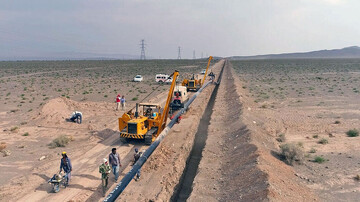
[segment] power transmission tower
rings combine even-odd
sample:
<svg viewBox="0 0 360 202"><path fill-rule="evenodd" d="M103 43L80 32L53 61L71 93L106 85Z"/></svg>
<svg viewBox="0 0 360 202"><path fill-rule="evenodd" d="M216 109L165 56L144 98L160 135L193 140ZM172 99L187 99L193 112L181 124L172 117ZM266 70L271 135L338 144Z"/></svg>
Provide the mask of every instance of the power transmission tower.
<svg viewBox="0 0 360 202"><path fill-rule="evenodd" d="M145 51L145 45L146 45L144 41L146 40L142 39L141 42L140 47L141 45L141 53L140 60L146 60Z"/></svg>
<svg viewBox="0 0 360 202"><path fill-rule="evenodd" d="M203 58L203 52L201 52L201 58Z"/></svg>
<svg viewBox="0 0 360 202"><path fill-rule="evenodd" d="M195 50L193 52L193 59L196 59Z"/></svg>
<svg viewBox="0 0 360 202"><path fill-rule="evenodd" d="M181 59L181 47L179 45L178 50L178 58L176 59Z"/></svg>

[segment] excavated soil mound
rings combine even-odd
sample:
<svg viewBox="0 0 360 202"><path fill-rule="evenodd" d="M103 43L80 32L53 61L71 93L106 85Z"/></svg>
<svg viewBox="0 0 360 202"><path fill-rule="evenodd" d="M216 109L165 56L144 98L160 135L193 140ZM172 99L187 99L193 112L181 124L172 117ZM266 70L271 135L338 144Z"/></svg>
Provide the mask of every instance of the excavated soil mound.
<svg viewBox="0 0 360 202"><path fill-rule="evenodd" d="M65 119L70 117L71 114L74 107L73 101L69 100L65 98L54 98L56 99L49 100L42 108L38 115L33 118L39 123L46 124L60 124L61 120L65 121Z"/></svg>

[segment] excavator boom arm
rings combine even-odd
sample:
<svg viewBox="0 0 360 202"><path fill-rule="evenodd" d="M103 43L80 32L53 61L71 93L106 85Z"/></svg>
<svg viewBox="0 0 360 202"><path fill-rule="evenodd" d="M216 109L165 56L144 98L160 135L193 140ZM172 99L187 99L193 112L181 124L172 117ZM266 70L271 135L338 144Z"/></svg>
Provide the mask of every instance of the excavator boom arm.
<svg viewBox="0 0 360 202"><path fill-rule="evenodd" d="M208 69L210 65L210 63L213 58L214 57L210 56L208 62L204 77L203 78L201 81L201 88L203 86L207 73Z"/></svg>
<svg viewBox="0 0 360 202"><path fill-rule="evenodd" d="M170 103L172 99L173 93L174 95L174 90L176 85L176 81L179 74L179 72L175 70L175 71L172 76L173 76L173 79L170 88L164 108L162 115L161 114L160 126L159 130L157 131L158 135L165 127L169 111Z"/></svg>

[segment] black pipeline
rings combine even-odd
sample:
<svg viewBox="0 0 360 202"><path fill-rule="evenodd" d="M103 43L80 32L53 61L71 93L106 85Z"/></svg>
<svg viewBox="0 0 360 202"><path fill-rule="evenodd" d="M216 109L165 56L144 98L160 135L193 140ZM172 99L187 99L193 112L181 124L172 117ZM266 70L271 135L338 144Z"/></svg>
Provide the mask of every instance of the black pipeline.
<svg viewBox="0 0 360 202"><path fill-rule="evenodd" d="M179 111L165 128L159 135L157 138L149 147L139 159L129 172L128 172L114 189L104 200L104 202L111 202L115 201L127 186L134 177L136 175L136 171L141 168L146 161L153 152L168 133L177 121L178 118L187 110L190 105L195 99L208 85L212 83L213 82L207 82L194 94L184 106L184 108Z"/></svg>

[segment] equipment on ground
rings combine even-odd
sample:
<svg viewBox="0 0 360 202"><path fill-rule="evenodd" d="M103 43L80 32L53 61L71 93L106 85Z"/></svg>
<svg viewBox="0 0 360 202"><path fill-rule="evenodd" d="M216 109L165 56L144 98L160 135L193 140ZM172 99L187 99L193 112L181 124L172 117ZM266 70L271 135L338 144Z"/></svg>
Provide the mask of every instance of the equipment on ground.
<svg viewBox="0 0 360 202"><path fill-rule="evenodd" d="M120 140L125 143L130 139L145 139L145 144L150 145L162 131L165 127L170 107L170 103L174 94L174 90L176 82L177 77L180 72L176 71L169 77L172 77L172 82L164 108L162 110L159 104L147 103L137 103L135 114L131 110L123 114L121 118L118 118L119 122ZM142 113L140 113L138 109L142 107Z"/></svg>
<svg viewBox="0 0 360 202"><path fill-rule="evenodd" d="M194 73L193 76L189 79L184 79L182 83L182 86L186 86L187 87L187 91L197 91L201 88L204 83L210 63L213 58L214 57L210 56L208 62L207 67L205 71L203 79L196 79Z"/></svg>
<svg viewBox="0 0 360 202"><path fill-rule="evenodd" d="M60 185L62 185L66 188L68 186L67 181L67 173L63 174L61 172L58 174L54 174L52 178L47 181L49 182L47 183L52 184L53 189L52 187L54 193L56 193L60 191Z"/></svg>

